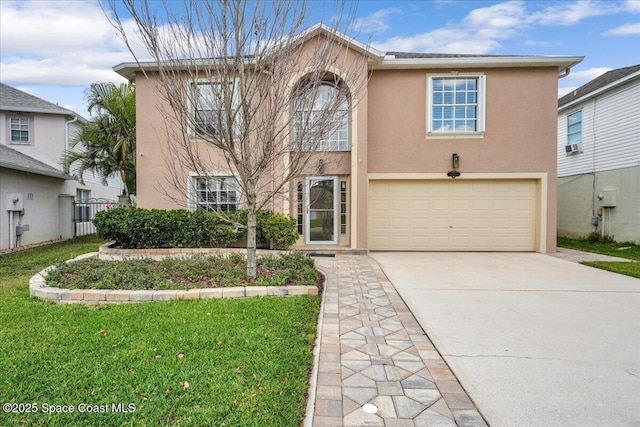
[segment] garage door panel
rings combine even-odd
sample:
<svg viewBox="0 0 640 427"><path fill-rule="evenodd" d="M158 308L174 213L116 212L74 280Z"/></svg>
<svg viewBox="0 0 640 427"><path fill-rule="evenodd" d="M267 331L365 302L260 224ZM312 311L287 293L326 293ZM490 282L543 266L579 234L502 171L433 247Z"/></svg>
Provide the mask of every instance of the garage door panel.
<svg viewBox="0 0 640 427"><path fill-rule="evenodd" d="M477 180L435 181L371 181L369 189L369 230L370 250L504 250L533 251L535 243L536 185L535 180Z"/></svg>

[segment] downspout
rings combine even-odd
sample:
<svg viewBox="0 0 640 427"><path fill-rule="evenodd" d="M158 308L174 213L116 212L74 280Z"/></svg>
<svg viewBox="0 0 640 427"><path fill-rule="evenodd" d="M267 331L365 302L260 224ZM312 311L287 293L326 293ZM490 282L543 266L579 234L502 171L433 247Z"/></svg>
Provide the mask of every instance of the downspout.
<svg viewBox="0 0 640 427"><path fill-rule="evenodd" d="M558 75L558 79L564 78L568 76L569 76L571 70L570 68L566 68L563 73Z"/></svg>

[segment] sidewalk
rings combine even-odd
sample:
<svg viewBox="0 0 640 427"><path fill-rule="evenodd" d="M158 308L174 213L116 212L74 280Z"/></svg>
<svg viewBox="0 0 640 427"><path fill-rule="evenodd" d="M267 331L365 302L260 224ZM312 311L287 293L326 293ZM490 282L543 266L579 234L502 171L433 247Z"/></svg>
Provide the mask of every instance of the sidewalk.
<svg viewBox="0 0 640 427"><path fill-rule="evenodd" d="M585 262L597 261L616 262L633 262L632 260L624 258L616 257L594 253L580 251L567 248L558 247L556 253L550 253L549 255L556 258L563 259L569 261L578 263Z"/></svg>
<svg viewBox="0 0 640 427"><path fill-rule="evenodd" d="M313 401L313 417L307 416L304 426L378 426L391 427L414 426L418 427L461 426L486 426L485 422L471 401L375 260L367 256L338 255L334 258L316 258L317 265L327 276L319 333L320 339L319 362L316 368L317 377L309 398Z"/></svg>

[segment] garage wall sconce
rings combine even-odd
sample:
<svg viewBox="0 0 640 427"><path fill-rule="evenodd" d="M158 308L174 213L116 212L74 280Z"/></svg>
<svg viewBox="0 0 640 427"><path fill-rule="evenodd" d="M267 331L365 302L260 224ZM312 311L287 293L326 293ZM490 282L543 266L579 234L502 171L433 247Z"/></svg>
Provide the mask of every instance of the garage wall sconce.
<svg viewBox="0 0 640 427"><path fill-rule="evenodd" d="M454 179L462 174L457 170L459 167L459 156L457 153L453 153L452 156L452 164L453 170L449 171L446 176L452 177L450 178Z"/></svg>

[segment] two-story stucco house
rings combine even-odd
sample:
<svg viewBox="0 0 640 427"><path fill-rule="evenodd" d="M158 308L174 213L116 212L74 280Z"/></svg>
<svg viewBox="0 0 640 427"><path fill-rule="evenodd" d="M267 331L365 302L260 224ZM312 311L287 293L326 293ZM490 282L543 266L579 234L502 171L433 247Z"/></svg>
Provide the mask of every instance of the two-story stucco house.
<svg viewBox="0 0 640 427"><path fill-rule="evenodd" d="M359 66L368 78L365 90L358 94L358 102L349 103L349 117L331 142L319 146L320 155L340 161L319 162L314 170L290 183L291 197L275 208L297 218L301 245L329 245L372 250L534 251L554 253L556 234L556 115L558 77L583 59L575 56L495 56L380 52L320 24L304 32L304 44L330 34L344 52L354 58L349 66ZM166 163L162 153L171 153L171 142L162 137L159 128L177 125L160 112L168 106L154 91L154 63L124 63L113 68L116 72L135 82L137 94L137 150L142 157L138 158L138 206L145 208L202 208L202 200L226 201L216 207L223 210L232 209L228 203L242 205L241 195L234 194L225 177L221 176L214 193L195 202L188 197L170 197L157 189L167 182ZM207 188L189 167L179 171L185 187L195 188L200 195ZM326 71L334 76L331 80L340 82L341 70L335 68ZM320 214L333 220L316 226Z"/></svg>
<svg viewBox="0 0 640 427"><path fill-rule="evenodd" d="M640 114L640 64L609 71L561 98L558 103L558 233L570 236L584 236L595 231L604 235L613 236L616 240L640 242Z"/></svg>
<svg viewBox="0 0 640 427"><path fill-rule="evenodd" d="M0 250L12 249L21 246L74 236L74 216L78 216L73 207L73 200L82 202L94 198L117 200L122 191L122 186L117 179L110 179L107 185L103 185L101 178L90 173L84 175L84 185L63 172L62 162L71 138L78 130L79 122L84 120L72 111L7 85L0 83ZM79 206L79 213L86 211L89 206Z"/></svg>

